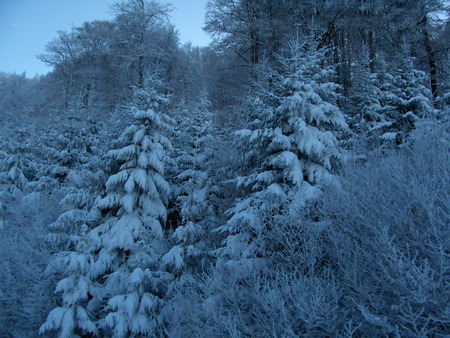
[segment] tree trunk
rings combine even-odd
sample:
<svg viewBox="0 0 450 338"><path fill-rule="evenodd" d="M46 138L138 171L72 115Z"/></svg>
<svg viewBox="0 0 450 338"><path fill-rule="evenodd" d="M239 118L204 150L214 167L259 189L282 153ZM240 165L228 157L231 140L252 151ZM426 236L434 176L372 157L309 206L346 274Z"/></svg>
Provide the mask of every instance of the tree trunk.
<svg viewBox="0 0 450 338"><path fill-rule="evenodd" d="M431 88L433 99L433 103L436 108L436 104L437 106L438 90L437 68L436 57L435 52L432 46L430 38L428 31L427 22L427 14L425 13L421 22L423 31L423 37L429 65L430 69L430 80Z"/></svg>
<svg viewBox="0 0 450 338"><path fill-rule="evenodd" d="M142 55L138 57L138 63L137 67L138 75L138 86L139 88L143 88L144 84L144 58Z"/></svg>
<svg viewBox="0 0 450 338"><path fill-rule="evenodd" d="M88 107L90 95L91 85L89 82L86 86L85 93L83 96L82 103L83 108L87 108Z"/></svg>

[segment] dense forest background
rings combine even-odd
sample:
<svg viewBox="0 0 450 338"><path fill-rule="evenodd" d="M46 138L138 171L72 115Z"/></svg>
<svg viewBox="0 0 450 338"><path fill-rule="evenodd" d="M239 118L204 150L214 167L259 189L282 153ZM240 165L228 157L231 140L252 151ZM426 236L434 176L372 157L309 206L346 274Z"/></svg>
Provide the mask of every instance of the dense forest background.
<svg viewBox="0 0 450 338"><path fill-rule="evenodd" d="M49 74L29 79L26 75L0 73L0 325L0 337L58 336L63 337L298 337L443 337L450 334L450 148L450 29L447 1L431 0L208 0L204 28L215 39L209 47L180 45L176 28L170 22L171 6L154 1L130 0L114 5L114 20L88 22L69 31L60 31L39 58L53 68Z"/></svg>

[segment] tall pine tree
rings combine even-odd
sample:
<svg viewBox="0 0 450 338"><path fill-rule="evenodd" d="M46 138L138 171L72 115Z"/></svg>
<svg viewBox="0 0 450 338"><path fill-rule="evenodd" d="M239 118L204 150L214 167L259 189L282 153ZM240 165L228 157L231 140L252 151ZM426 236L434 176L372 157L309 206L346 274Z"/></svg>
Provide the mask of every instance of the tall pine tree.
<svg viewBox="0 0 450 338"><path fill-rule="evenodd" d="M160 104L166 100L156 92L154 80L150 79L146 87L135 90L133 101L129 109L134 118L134 124L126 128L119 139L120 147L108 153L117 166L116 172L110 176L106 183L106 193L98 199L90 213L90 222L84 227L85 231L84 240L70 252L65 254L66 275L58 284L56 291L62 293L62 304L50 312L46 322L41 328L41 332L58 329L60 337L70 337L75 334L96 333L100 332L109 336L120 337L137 334L150 335L154 333L165 274L158 271L161 254L165 251L164 228L167 215L166 209L170 188L164 177L164 163L166 159L166 151L171 148L170 141L163 135L169 128L167 116L160 112Z"/></svg>
<svg viewBox="0 0 450 338"><path fill-rule="evenodd" d="M275 218L287 211L286 206L297 211L305 202L314 197L317 191L316 185L328 177L333 168L333 163L340 158L335 131L348 129L343 115L336 104L338 93L338 86L333 82L334 68L326 66L325 51L317 48L317 43L309 39L303 44L297 39L291 42L289 57L279 57L281 73L272 72L265 78L269 80L265 88L253 102L252 119L249 124L250 128L238 132L249 149L260 155L253 158L254 169L248 174L237 179L237 187L247 190L247 195L243 198L230 210L231 219L218 230L227 233L226 246L218 251L231 262L237 260L239 265L248 263L252 265L268 254L264 239L272 227Z"/></svg>

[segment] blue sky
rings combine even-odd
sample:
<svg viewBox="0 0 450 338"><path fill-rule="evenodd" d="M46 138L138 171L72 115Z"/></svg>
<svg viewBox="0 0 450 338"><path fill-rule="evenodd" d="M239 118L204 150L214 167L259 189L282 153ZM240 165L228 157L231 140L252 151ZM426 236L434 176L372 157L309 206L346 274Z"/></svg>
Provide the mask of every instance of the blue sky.
<svg viewBox="0 0 450 338"><path fill-rule="evenodd" d="M84 21L103 20L111 20L113 16L110 6L119 1L115 0L0 0L0 71L21 73L25 71L28 77L49 72L50 68L36 58L36 55L43 53L46 44L56 37L58 30L69 30L73 26L80 26ZM205 8L207 0L177 0L167 1L163 0L159 2L173 4L176 9L172 14L172 22L178 29L182 44L191 41L194 45L206 46L210 40L207 34L201 30L204 20Z"/></svg>

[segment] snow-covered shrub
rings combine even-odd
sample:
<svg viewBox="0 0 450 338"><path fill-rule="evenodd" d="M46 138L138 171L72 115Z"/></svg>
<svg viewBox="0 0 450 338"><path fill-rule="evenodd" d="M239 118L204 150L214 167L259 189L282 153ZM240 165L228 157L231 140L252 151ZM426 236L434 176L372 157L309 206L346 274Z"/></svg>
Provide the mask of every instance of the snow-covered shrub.
<svg viewBox="0 0 450 338"><path fill-rule="evenodd" d="M40 325L56 300L53 294L53 284L56 279L43 272L50 258L50 251L45 242L46 225L54 220L61 211L58 203L63 195L60 191L55 191L50 195L45 192L33 192L29 193L25 191L20 194L17 199L9 199L3 200L3 213L4 221L3 226L0 230L0 254L2 258L0 262L0 305L0 337L26 337L37 336Z"/></svg>
<svg viewBox="0 0 450 338"><path fill-rule="evenodd" d="M179 293L177 298L172 298L171 307L166 307L168 320L167 332L189 332L190 336L209 337L235 337L250 336L265 337L332 336L344 329L339 306L341 295L338 284L330 275L321 277L317 276L305 276L299 271L286 272L281 269L274 269L262 271L249 271L245 276L233 268L220 264L201 280L185 284L183 291Z"/></svg>
<svg viewBox="0 0 450 338"><path fill-rule="evenodd" d="M343 296L341 303L348 315L359 327L359 333L370 336L396 335L422 337L443 335L449 330L450 264L450 192L449 123L430 122L422 125L411 134L412 142L406 147L383 154L379 152L369 157L365 163L347 164L338 185L331 186L325 192L323 201L316 216L332 222L328 228L331 259L335 265L335 275L341 287Z"/></svg>

